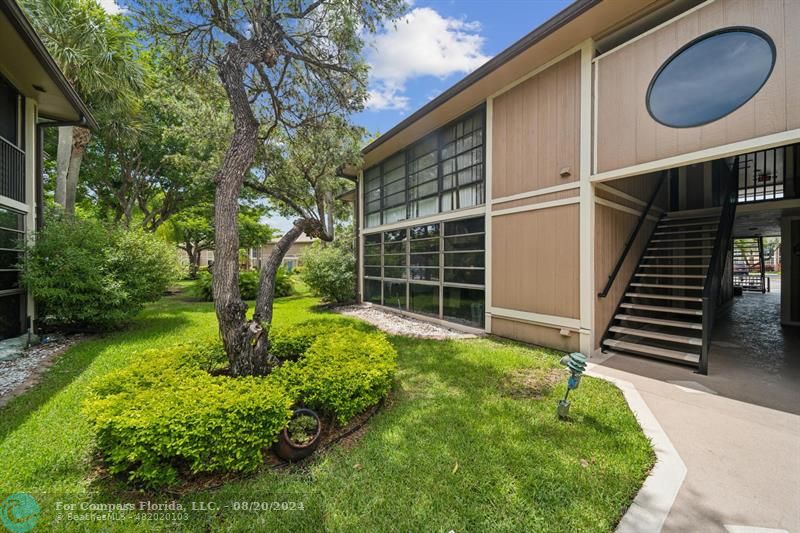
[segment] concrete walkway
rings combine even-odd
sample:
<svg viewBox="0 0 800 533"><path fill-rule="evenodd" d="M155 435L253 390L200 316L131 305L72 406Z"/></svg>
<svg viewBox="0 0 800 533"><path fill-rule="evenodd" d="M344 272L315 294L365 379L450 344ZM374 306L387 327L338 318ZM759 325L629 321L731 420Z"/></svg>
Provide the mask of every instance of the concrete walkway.
<svg viewBox="0 0 800 533"><path fill-rule="evenodd" d="M800 532L800 328L780 326L780 294L769 293L739 296L718 315L709 356L709 375L699 375L690 367L634 356L606 354L592 360L594 374L631 382L679 455L687 471L664 523L663 531L680 532L770 533L774 531Z"/></svg>
<svg viewBox="0 0 800 533"><path fill-rule="evenodd" d="M731 532L760 531L756 529L736 529L744 526L782 531L800 532L800 416L645 377L601 364L593 367L593 373L630 382L634 385L674 446L687 468L687 473L664 524L663 532Z"/></svg>

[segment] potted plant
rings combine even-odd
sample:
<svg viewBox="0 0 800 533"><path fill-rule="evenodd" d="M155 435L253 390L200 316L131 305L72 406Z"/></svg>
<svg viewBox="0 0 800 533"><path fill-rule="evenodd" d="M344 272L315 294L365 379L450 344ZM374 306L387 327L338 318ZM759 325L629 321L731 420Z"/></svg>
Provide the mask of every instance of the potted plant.
<svg viewBox="0 0 800 533"><path fill-rule="evenodd" d="M321 438L322 423L318 415L312 410L305 408L301 408L294 411L290 420L287 425L279 435L277 442L273 445L273 449L277 456L287 461L298 461L311 455L318 448Z"/></svg>

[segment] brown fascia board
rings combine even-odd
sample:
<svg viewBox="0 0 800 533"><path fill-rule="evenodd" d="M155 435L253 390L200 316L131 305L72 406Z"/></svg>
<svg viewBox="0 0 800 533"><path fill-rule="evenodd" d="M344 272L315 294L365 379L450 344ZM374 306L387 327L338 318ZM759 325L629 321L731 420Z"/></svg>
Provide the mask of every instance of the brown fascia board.
<svg viewBox="0 0 800 533"><path fill-rule="evenodd" d="M23 39L46 72L79 114L86 121L86 126L92 129L97 129L98 125L88 108L71 84L66 78L60 68L52 57L31 25L26 16L15 0L0 0L0 9L7 17L19 35Z"/></svg>
<svg viewBox="0 0 800 533"><path fill-rule="evenodd" d="M400 132L456 95L494 71L535 44L596 5L602 2L602 0L577 0L514 43L438 96L423 106L362 149L362 154L367 154Z"/></svg>

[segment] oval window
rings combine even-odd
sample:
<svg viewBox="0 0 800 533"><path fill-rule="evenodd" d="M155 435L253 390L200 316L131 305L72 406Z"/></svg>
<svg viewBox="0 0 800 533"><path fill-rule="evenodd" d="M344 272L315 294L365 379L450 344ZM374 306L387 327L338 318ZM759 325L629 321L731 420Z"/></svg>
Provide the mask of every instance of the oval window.
<svg viewBox="0 0 800 533"><path fill-rule="evenodd" d="M652 79L647 94L647 107L650 114L655 120L664 125L678 128L695 127L715 121L731 113L751 99L768 80L775 62L775 46L769 36L759 30L751 28L733 27L713 32L702 36L687 44L667 60Z"/></svg>

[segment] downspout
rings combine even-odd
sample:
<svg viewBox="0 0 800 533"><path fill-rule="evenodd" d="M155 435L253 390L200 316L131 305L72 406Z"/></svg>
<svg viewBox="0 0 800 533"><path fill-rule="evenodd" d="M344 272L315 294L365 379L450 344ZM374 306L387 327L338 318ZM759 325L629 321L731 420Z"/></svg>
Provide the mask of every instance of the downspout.
<svg viewBox="0 0 800 533"><path fill-rule="evenodd" d="M358 304L362 303L362 296L360 293L360 274L361 270L360 259L360 225L359 223L361 219L360 208L359 182L356 187L355 197L353 205L354 209L354 238L355 240L353 249L355 254L355 300Z"/></svg>

